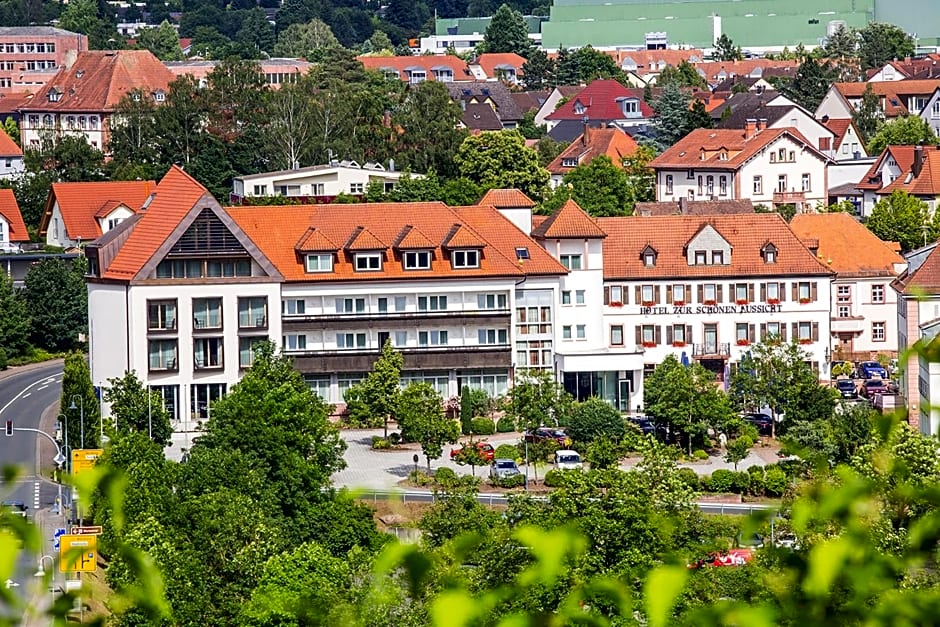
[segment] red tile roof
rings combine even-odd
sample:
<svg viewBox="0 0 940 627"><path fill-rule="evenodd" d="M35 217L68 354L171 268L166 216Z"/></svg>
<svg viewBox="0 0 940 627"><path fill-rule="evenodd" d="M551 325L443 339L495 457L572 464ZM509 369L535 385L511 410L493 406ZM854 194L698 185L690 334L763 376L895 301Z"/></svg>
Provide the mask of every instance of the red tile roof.
<svg viewBox="0 0 940 627"><path fill-rule="evenodd" d="M158 90L166 91L174 76L160 60L147 50L120 50L116 51L79 51L76 61L69 67L61 70L35 94L33 98L22 107L22 111L112 111L124 96L136 88L148 93ZM50 100L49 94L54 90L59 94L58 100Z"/></svg>
<svg viewBox="0 0 940 627"><path fill-rule="evenodd" d="M402 250L427 250L435 248L440 242L433 242L418 229L410 225L406 225L393 243L393 247Z"/></svg>
<svg viewBox="0 0 940 627"><path fill-rule="evenodd" d="M898 276L893 265L904 263L904 259L892 248L891 244L882 241L856 219L845 213L802 213L795 216L790 223L790 227L802 240L813 239L818 241L817 258L825 263L841 277L861 277Z"/></svg>
<svg viewBox="0 0 940 627"><path fill-rule="evenodd" d="M8 224L9 228L9 242L28 242L30 238L12 189L0 189L0 217L3 217Z"/></svg>
<svg viewBox="0 0 940 627"><path fill-rule="evenodd" d="M594 80L579 93L546 117L547 120L557 121L566 120L582 120L607 121L624 119L625 115L621 107L620 100L633 98L638 100L641 117L648 119L654 117L654 110L643 100L643 90L624 87L621 83L611 79ZM575 113L575 107L578 102L586 110L582 113Z"/></svg>
<svg viewBox="0 0 940 627"><path fill-rule="evenodd" d="M566 270L540 246L490 206L449 207L439 202L416 203L385 203L342 205L246 206L225 208L230 216L288 281L310 282L333 281L371 281L384 279L459 278L566 274ZM393 242L406 225L410 225L435 243L431 271L405 271L394 248L384 247L384 263L380 272L355 272L351 253L345 249L338 252L332 273L306 273L302 256L295 251L295 245L308 228L313 227L331 241L345 242L361 229L381 241ZM478 268L452 269L444 242L454 247L454 224L467 232L467 237L486 244ZM521 262L516 257L515 248L527 247L530 258Z"/></svg>
<svg viewBox="0 0 940 627"><path fill-rule="evenodd" d="M683 60L695 63L700 62L704 57L703 51L698 49L674 50L666 49L659 50L608 50L602 51L614 59L618 66L623 66L624 61L629 58L637 65L636 71L646 73L659 72L661 62L668 66L678 66Z"/></svg>
<svg viewBox="0 0 940 627"><path fill-rule="evenodd" d="M452 71L454 81L464 81L473 79L467 64L463 59L452 55L385 56L372 56L365 55L357 57L366 69L387 73L396 72L401 80L408 82L409 78L408 69L419 69L425 72L427 80L435 80L434 70L446 68Z"/></svg>
<svg viewBox="0 0 940 627"><path fill-rule="evenodd" d="M23 157L23 150L12 140L7 133L0 128L0 156L7 157Z"/></svg>
<svg viewBox="0 0 940 627"><path fill-rule="evenodd" d="M344 247L346 250L357 251L368 251L385 250L388 246L371 232L366 228L360 225L356 228L348 239Z"/></svg>
<svg viewBox="0 0 940 627"><path fill-rule="evenodd" d="M762 74L777 74L794 72L799 65L799 61L791 60L750 59L738 61L717 61L694 63L695 67L703 72L707 81L724 80L719 76L723 70L726 78L733 76L749 76L756 68L761 68Z"/></svg>
<svg viewBox="0 0 940 627"><path fill-rule="evenodd" d="M891 284L902 293L916 298L923 294L940 294L940 245L934 245L933 250L929 252L921 265L912 271L906 271Z"/></svg>
<svg viewBox="0 0 940 627"><path fill-rule="evenodd" d="M464 248L468 249L479 248L484 248L486 245L485 241L468 227L462 224L454 224L442 243L443 248L455 249Z"/></svg>
<svg viewBox="0 0 940 627"><path fill-rule="evenodd" d="M871 87L874 94L882 98L882 109L887 117L895 117L909 113L917 115L919 111L908 111L906 97L914 95L929 96L940 87L940 79L915 80L907 79L899 81L890 81L850 83L834 83L833 87L845 98L858 99L862 97L867 87Z"/></svg>
<svg viewBox="0 0 940 627"><path fill-rule="evenodd" d="M878 190L882 188L882 177L878 174L883 165L889 157L893 158L902 173L909 171L913 162L914 154L914 147L905 145L890 145L885 148L856 186L859 190Z"/></svg>
<svg viewBox="0 0 940 627"><path fill-rule="evenodd" d="M568 159L577 159L577 164L589 164L596 156L607 155L615 165L622 165L623 159L636 153L638 146L635 140L619 128L591 128L586 125L584 134L577 138L556 158L547 167L550 173L557 175L564 175L574 167L562 165Z"/></svg>
<svg viewBox="0 0 940 627"><path fill-rule="evenodd" d="M488 78L498 78L498 69L511 68L515 70L516 76L520 77L523 76L522 68L527 59L515 53L485 53L480 55L476 59L476 64L482 68Z"/></svg>
<svg viewBox="0 0 940 627"><path fill-rule="evenodd" d="M849 128L854 127L854 122L850 119L832 119L830 118L822 122L835 136L833 141L832 148L834 150L840 146ZM859 135L856 128L856 135Z"/></svg>
<svg viewBox="0 0 940 627"><path fill-rule="evenodd" d="M922 147L922 154L921 170L918 175L914 177L913 166L918 147L912 147L913 156L910 166L902 170L901 174L895 180L876 192L878 194L890 194L896 190L900 190L912 195L936 197L940 195L940 147L934 146L930 147Z"/></svg>
<svg viewBox="0 0 940 627"><path fill-rule="evenodd" d="M832 274L830 270L815 257L778 214L745 214L721 216L683 216L598 218L598 224L609 235L604 245L604 274L606 279L627 279L636 281L646 279L713 278L738 278L768 276L799 276ZM732 249L730 265L688 265L686 245L706 226L710 226L729 243ZM765 263L760 250L770 241L778 250L776 263ZM650 245L657 253L655 266L648 267L643 264L641 252Z"/></svg>
<svg viewBox="0 0 940 627"><path fill-rule="evenodd" d="M323 232L310 226L295 246L296 251L303 253L312 252L334 252L340 249L338 246L323 234Z"/></svg>
<svg viewBox="0 0 940 627"><path fill-rule="evenodd" d="M570 239L593 238L604 238L608 235L600 228L595 220L591 217L572 199L568 199L563 206L533 229L533 237L540 239Z"/></svg>
<svg viewBox="0 0 940 627"><path fill-rule="evenodd" d="M156 186L154 181L103 181L99 182L77 182L53 183L45 207L39 230L39 235L45 235L48 229L54 207L58 205L68 239L90 241L102 235L96 216L103 207L123 204L135 212L141 207Z"/></svg>
<svg viewBox="0 0 940 627"><path fill-rule="evenodd" d="M710 169L729 170L736 170L766 147L781 137L787 136L797 143L801 144L824 160L828 159L816 150L795 128L765 129L746 137L746 131L739 129L700 129L694 130L662 153L651 162L652 168L695 168L706 167ZM721 158L722 153L726 153L726 159Z"/></svg>
<svg viewBox="0 0 940 627"><path fill-rule="evenodd" d="M534 207L537 203L531 199L522 191L515 189L489 189L477 204L480 205L493 207L498 209L507 208L529 208Z"/></svg>
<svg viewBox="0 0 940 627"><path fill-rule="evenodd" d="M154 196L113 260L107 268L102 268L102 277L108 279L129 280L134 279L144 266L167 240L183 219L201 197L208 194L207 190L179 167L174 165L161 180L154 191ZM296 236L289 244L291 251L300 234Z"/></svg>

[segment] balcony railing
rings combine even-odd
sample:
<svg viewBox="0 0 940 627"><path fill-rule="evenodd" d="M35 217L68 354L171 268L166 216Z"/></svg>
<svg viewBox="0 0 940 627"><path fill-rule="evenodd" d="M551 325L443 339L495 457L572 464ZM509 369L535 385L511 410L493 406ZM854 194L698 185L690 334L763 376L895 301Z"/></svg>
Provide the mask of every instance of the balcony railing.
<svg viewBox="0 0 940 627"><path fill-rule="evenodd" d="M322 321L355 320L359 321L386 320L444 318L477 318L511 316L511 309L500 309L445 310L412 311L402 312L397 311L377 312L308 314L295 315L289 314L282 314L283 322L288 323Z"/></svg>
<svg viewBox="0 0 940 627"><path fill-rule="evenodd" d="M693 356L701 358L716 357L726 357L730 356L730 343L722 343L717 342L713 343L697 343L693 345Z"/></svg>
<svg viewBox="0 0 940 627"><path fill-rule="evenodd" d="M831 321L831 332L852 333L862 333L865 329L865 317L850 317L848 318L833 318Z"/></svg>
<svg viewBox="0 0 940 627"><path fill-rule="evenodd" d="M785 192L775 191L773 194L773 204L800 204L806 202L806 192L802 191L793 191Z"/></svg>

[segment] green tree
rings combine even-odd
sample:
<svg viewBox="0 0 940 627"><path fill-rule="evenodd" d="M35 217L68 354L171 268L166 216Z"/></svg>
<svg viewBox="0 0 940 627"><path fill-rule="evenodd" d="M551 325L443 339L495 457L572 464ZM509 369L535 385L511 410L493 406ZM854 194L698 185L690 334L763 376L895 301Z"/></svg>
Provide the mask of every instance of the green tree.
<svg viewBox="0 0 940 627"><path fill-rule="evenodd" d="M917 115L906 115L888 121L881 125L875 133L868 141L866 148L870 155L879 155L887 145L936 145L940 141L927 121Z"/></svg>
<svg viewBox="0 0 940 627"><path fill-rule="evenodd" d="M266 149L275 168L288 169L308 163L313 148L312 141L313 130L310 120L313 108L312 98L302 87L295 84L288 84L271 93L268 98L266 110L269 122L264 136Z"/></svg>
<svg viewBox="0 0 940 627"><path fill-rule="evenodd" d="M53 258L46 258L32 265L24 278L23 296L31 313L30 340L33 345L55 352L74 349L84 345L86 341L80 337L88 332L87 306L87 292L85 287L84 276L87 263L83 256L70 261Z"/></svg>
<svg viewBox="0 0 940 627"><path fill-rule="evenodd" d="M92 449L99 447L100 417L99 402L91 380L89 366L83 353L73 352L67 355L64 362L59 412L66 416L69 442L67 443L70 450L76 450L81 448Z"/></svg>
<svg viewBox="0 0 940 627"><path fill-rule="evenodd" d="M750 449L754 444L750 437L744 435L729 441L726 445L725 461L734 465L734 470L737 471L739 462L747 458Z"/></svg>
<svg viewBox="0 0 940 627"><path fill-rule="evenodd" d="M24 163L27 171L36 173L47 171L58 181L90 181L103 179L104 154L90 145L82 135L69 134L59 135L50 132L41 134L39 147L24 150Z"/></svg>
<svg viewBox="0 0 940 627"><path fill-rule="evenodd" d="M533 198L540 198L549 178L549 172L539 165L537 153L526 146L523 136L517 131L500 131L465 137L454 159L460 175L481 185L486 188L517 188Z"/></svg>
<svg viewBox="0 0 940 627"><path fill-rule="evenodd" d="M901 28L892 24L877 22L871 22L858 31L858 55L861 61L863 70L883 67L888 61L913 56L915 49L914 39Z"/></svg>
<svg viewBox="0 0 940 627"><path fill-rule="evenodd" d="M340 44L327 24L322 19L313 19L305 23L295 23L288 26L278 34L276 43L273 48L273 55L280 57L301 57L313 62L323 61L323 51L339 48Z"/></svg>
<svg viewBox="0 0 940 627"><path fill-rule="evenodd" d="M583 209L593 216L607 216L630 215L633 209L633 191L626 172L619 164L614 164L607 155L600 155L587 164L578 166L564 175L563 183L570 188L571 195Z"/></svg>
<svg viewBox="0 0 940 627"><path fill-rule="evenodd" d="M588 45L573 51L560 49L556 61L556 85L573 85L592 82L597 79L607 79L626 80L626 76L611 56Z"/></svg>
<svg viewBox="0 0 940 627"><path fill-rule="evenodd" d="M631 186L632 193L631 206L639 202L645 202L655 200L655 174L649 164L657 154L652 147L645 145L640 145L635 153L626 157L623 166Z"/></svg>
<svg viewBox="0 0 940 627"><path fill-rule="evenodd" d="M546 135L540 139L536 145L536 149L538 156L539 166L546 167L559 155L563 152L568 145L568 143L555 140Z"/></svg>
<svg viewBox="0 0 940 627"><path fill-rule="evenodd" d="M376 30L365 43L363 47L364 52L374 55L385 56L392 56L394 47L393 43L385 32L380 30Z"/></svg>
<svg viewBox="0 0 940 627"><path fill-rule="evenodd" d="M730 38L726 34L722 33L720 37L715 42L715 47L714 56L717 61L736 61L744 59L742 53L740 46L736 46Z"/></svg>
<svg viewBox="0 0 940 627"><path fill-rule="evenodd" d="M827 61L821 62L815 58L807 57L800 65L792 79L782 82L778 88L782 94L793 100L810 111L815 111L829 89L830 85L838 80L838 70Z"/></svg>
<svg viewBox="0 0 940 627"><path fill-rule="evenodd" d="M119 169L142 171L147 179L157 179L165 170L164 161L165 157L161 148L161 138L156 124L157 106L154 101L135 89L123 97L116 107L111 123L108 147L112 160L109 165L113 173Z"/></svg>
<svg viewBox="0 0 940 627"><path fill-rule="evenodd" d="M112 417L112 428L119 433L139 432L146 435L151 440L162 447L170 445L172 431L169 414L165 407L162 397L159 392L150 388L146 389L134 371L126 372L123 377L107 379L109 386L104 394L104 400L109 404Z"/></svg>
<svg viewBox="0 0 940 627"><path fill-rule="evenodd" d="M57 26L62 29L87 35L89 39L89 48L93 50L104 50L122 47L124 41L112 23L102 17L100 4L94 0L75 0L70 2L59 17Z"/></svg>
<svg viewBox="0 0 940 627"><path fill-rule="evenodd" d="M550 372L542 370L526 370L517 374L513 385L508 392L509 401L506 411L520 429L532 430L545 424L566 424L571 414L574 400L552 376Z"/></svg>
<svg viewBox="0 0 940 627"><path fill-rule="evenodd" d="M574 441L589 444L599 439L605 439L610 442L619 442L624 436L626 432L624 420L619 411L609 403L597 397L592 397L587 400L577 404L571 414L568 425L568 433Z"/></svg>
<svg viewBox="0 0 940 627"><path fill-rule="evenodd" d="M883 241L899 242L903 251L909 251L936 240L940 234L940 220L936 213L932 216L925 202L901 190L895 190L891 195L878 201L866 223L868 229Z"/></svg>
<svg viewBox="0 0 940 627"><path fill-rule="evenodd" d="M656 85L659 87L664 87L669 84L673 83L682 88L692 88L707 89L707 83L704 78L691 63L684 59L677 66L667 65L659 74L656 79Z"/></svg>
<svg viewBox="0 0 940 627"><path fill-rule="evenodd" d="M499 53L515 53L527 58L532 47L531 42L528 37L528 29L522 14L512 8L507 4L502 4L495 13L486 28L482 47L484 52Z"/></svg>
<svg viewBox="0 0 940 627"><path fill-rule="evenodd" d="M857 31L840 24L838 28L827 38L823 48L824 56L829 59L837 60L856 57L858 53L859 38Z"/></svg>
<svg viewBox="0 0 940 627"><path fill-rule="evenodd" d="M26 301L18 295L12 277L3 271L0 275L0 349L4 354L4 359L25 354L29 349L30 316Z"/></svg>
<svg viewBox="0 0 940 627"><path fill-rule="evenodd" d="M677 83L671 82L666 85L654 106L657 116L655 124L657 142L665 147L671 146L687 134L687 129L689 121L689 112L690 98L680 90Z"/></svg>
<svg viewBox="0 0 940 627"><path fill-rule="evenodd" d="M426 5L412 0L390 0L386 7L384 16L387 21L402 28L411 33L416 33L428 17L428 10Z"/></svg>
<svg viewBox="0 0 940 627"><path fill-rule="evenodd" d="M459 106L452 100L445 84L437 81L427 81L415 86L410 86L401 103L392 116L392 125L400 125L403 131L397 139L404 165L415 173L425 173L431 170L448 177L457 173L455 159L462 147L466 132L457 128L462 114ZM466 175L461 170L460 175L479 183L483 182Z"/></svg>
<svg viewBox="0 0 940 627"><path fill-rule="evenodd" d="M459 436L459 428L458 423L444 415L442 398L429 383L412 383L402 391L398 404L398 419L403 438L420 444L430 472L431 460L440 458L443 452L443 445L456 443Z"/></svg>
<svg viewBox="0 0 940 627"><path fill-rule="evenodd" d="M382 420L384 428L384 437L388 438L388 424L390 419L397 418L399 404L401 400L400 373L404 365L404 359L401 353L395 350L390 340L386 340L380 355L373 365L372 369L363 381L359 384L361 388L362 401L371 415Z"/></svg>
<svg viewBox="0 0 940 627"><path fill-rule="evenodd" d="M868 83L863 94L858 108L853 111L852 116L853 122L860 135L863 142L867 142L872 140L883 122L883 114L880 105L879 97L873 91L872 84Z"/></svg>
<svg viewBox="0 0 940 627"><path fill-rule="evenodd" d="M19 124L13 118L8 116L3 122L2 129L18 146L21 142L19 127Z"/></svg>
<svg viewBox="0 0 940 627"><path fill-rule="evenodd" d="M157 27L143 29L137 33L137 46L142 49L147 49L162 61L172 61L181 60L183 56L176 30L167 20L163 20Z"/></svg>
<svg viewBox="0 0 940 627"><path fill-rule="evenodd" d="M538 48L533 48L529 54L522 68L523 72L523 84L527 90L539 90L550 89L555 86L555 60L549 57L545 51Z"/></svg>
<svg viewBox="0 0 940 627"><path fill-rule="evenodd" d="M257 6L243 12L241 25L235 37L236 41L252 51L254 57L258 57L263 53L271 52L275 45L275 32L263 9Z"/></svg>
<svg viewBox="0 0 940 627"><path fill-rule="evenodd" d="M705 107L705 102L697 97L693 102L687 114L685 129L687 133L699 128L714 128L714 122Z"/></svg>

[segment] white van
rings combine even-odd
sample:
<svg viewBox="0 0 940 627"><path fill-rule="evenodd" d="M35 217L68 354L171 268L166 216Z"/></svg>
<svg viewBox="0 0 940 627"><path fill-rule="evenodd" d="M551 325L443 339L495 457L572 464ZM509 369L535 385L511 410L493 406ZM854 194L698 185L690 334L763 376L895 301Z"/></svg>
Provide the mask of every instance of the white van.
<svg viewBox="0 0 940 627"><path fill-rule="evenodd" d="M573 450L559 450L555 452L555 465L558 470L567 470L582 469L582 461L579 453Z"/></svg>

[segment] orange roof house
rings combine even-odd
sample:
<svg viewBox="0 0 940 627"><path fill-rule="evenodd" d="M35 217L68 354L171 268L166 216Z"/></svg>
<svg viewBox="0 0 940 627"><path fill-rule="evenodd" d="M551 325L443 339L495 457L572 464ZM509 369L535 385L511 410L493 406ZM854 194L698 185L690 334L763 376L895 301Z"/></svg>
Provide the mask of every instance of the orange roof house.
<svg viewBox="0 0 940 627"><path fill-rule="evenodd" d="M152 181L101 181L97 182L75 182L55 183L51 186L39 227L39 235L46 238L46 243L51 246L68 247L94 240L124 220L137 213L154 190L156 184Z"/></svg>
<svg viewBox="0 0 940 627"><path fill-rule="evenodd" d="M0 252L7 252L18 249L18 244L28 242L30 238L15 197L11 189L0 189Z"/></svg>
<svg viewBox="0 0 940 627"><path fill-rule="evenodd" d="M581 136L576 139L557 157L547 167L551 175L552 184L556 186L560 183L563 176L579 165L585 165L602 155L609 157L614 164L622 165L624 159L636 153L638 146L634 139L622 130L618 128L592 128L586 125Z"/></svg>
<svg viewBox="0 0 940 627"><path fill-rule="evenodd" d="M875 203L881 198L895 191L900 190L920 198L933 208L940 200L940 146L918 146L892 145L886 147L856 186L863 193L862 215L870 215Z"/></svg>
<svg viewBox="0 0 940 627"><path fill-rule="evenodd" d="M868 88L872 90L879 102L880 109L887 118L893 118L904 115L918 115L926 102L940 85L940 79L909 79L897 81L846 83L833 83L816 110L816 117L821 119L825 116L840 119L850 119Z"/></svg>
<svg viewBox="0 0 940 627"><path fill-rule="evenodd" d="M515 84L523 75L523 65L527 59L515 53L484 53L479 55L467 65L476 80L502 80Z"/></svg>
<svg viewBox="0 0 940 627"><path fill-rule="evenodd" d="M795 215L790 223L791 229L806 242L815 242L814 251L819 259L836 272L838 278L896 277L903 268L904 260L896 250L894 243L882 241L850 214L837 212L838 213L808 213Z"/></svg>
<svg viewBox="0 0 940 627"><path fill-rule="evenodd" d="M387 77L398 78L406 82L414 84L429 80L434 80L446 82L475 80L466 62L458 57L451 55L387 56L373 56L363 55L356 58L368 70L378 71Z"/></svg>

